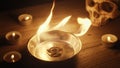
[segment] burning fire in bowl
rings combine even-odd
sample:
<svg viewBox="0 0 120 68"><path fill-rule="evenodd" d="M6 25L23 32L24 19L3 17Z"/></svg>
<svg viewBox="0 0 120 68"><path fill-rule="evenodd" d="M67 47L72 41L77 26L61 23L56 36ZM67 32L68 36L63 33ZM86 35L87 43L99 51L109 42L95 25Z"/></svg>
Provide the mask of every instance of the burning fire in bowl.
<svg viewBox="0 0 120 68"><path fill-rule="evenodd" d="M78 17L77 22L78 20L78 24L80 24L80 27L78 31L77 32L79 33L74 33L68 32L67 30L63 30L59 29L62 28L67 22L71 17L72 16L68 16L65 18L58 24L52 28L51 29L49 24L52 18L53 12L53 10L55 6L55 0L54 0L51 10L51 11L48 17L44 23L40 26L36 34L29 40L27 48L31 55L32 55L36 58L40 60L47 61L59 61L66 60L71 58L80 52L81 48L82 48L82 44L81 41L78 36L82 36L83 35L87 32L91 25L91 21L87 18L82 18Z"/></svg>
<svg viewBox="0 0 120 68"><path fill-rule="evenodd" d="M33 56L41 60L48 61L59 61L68 59L74 56L75 55L81 50L82 44L79 38L77 37L73 34L67 32L56 30L52 30L54 31L49 31L41 34L40 38L39 36L40 40L41 41L36 40L37 38L37 36L36 35L31 38L28 44L28 49Z"/></svg>

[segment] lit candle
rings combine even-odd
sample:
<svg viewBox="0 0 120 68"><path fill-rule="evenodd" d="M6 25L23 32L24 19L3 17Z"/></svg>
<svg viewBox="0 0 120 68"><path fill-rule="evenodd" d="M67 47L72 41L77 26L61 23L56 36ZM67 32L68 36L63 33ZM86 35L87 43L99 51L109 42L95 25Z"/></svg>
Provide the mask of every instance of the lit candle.
<svg viewBox="0 0 120 68"><path fill-rule="evenodd" d="M118 37L116 35L112 34L106 34L101 37L103 44L107 46L108 47L112 47L117 43L118 39Z"/></svg>
<svg viewBox="0 0 120 68"><path fill-rule="evenodd" d="M28 14L23 14L19 15L18 19L21 25L28 25L32 23L32 15Z"/></svg>
<svg viewBox="0 0 120 68"><path fill-rule="evenodd" d="M20 60L22 56L21 55L19 52L15 51L9 51L11 52L7 52L3 57L3 60L9 63L14 63Z"/></svg>
<svg viewBox="0 0 120 68"><path fill-rule="evenodd" d="M8 32L5 37L7 38L5 39L9 42L7 43L14 44L18 44L19 43L21 39L21 35L20 32L16 31L10 31L12 32Z"/></svg>

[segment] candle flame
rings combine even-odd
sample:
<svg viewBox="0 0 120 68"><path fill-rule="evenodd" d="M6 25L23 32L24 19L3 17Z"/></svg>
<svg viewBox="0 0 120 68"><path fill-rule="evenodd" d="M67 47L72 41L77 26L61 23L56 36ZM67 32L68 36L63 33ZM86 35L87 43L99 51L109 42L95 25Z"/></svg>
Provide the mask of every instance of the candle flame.
<svg viewBox="0 0 120 68"><path fill-rule="evenodd" d="M31 18L27 16L26 18L25 16L25 20L29 20Z"/></svg>
<svg viewBox="0 0 120 68"><path fill-rule="evenodd" d="M12 36L15 37L15 33L13 31Z"/></svg>
<svg viewBox="0 0 120 68"><path fill-rule="evenodd" d="M11 56L12 63L13 62L15 62L15 58L14 60L15 57L13 53Z"/></svg>
<svg viewBox="0 0 120 68"><path fill-rule="evenodd" d="M108 36L107 39L108 42L113 42L110 36Z"/></svg>
<svg viewBox="0 0 120 68"><path fill-rule="evenodd" d="M11 59L15 59L13 58L15 57L13 53L11 56Z"/></svg>

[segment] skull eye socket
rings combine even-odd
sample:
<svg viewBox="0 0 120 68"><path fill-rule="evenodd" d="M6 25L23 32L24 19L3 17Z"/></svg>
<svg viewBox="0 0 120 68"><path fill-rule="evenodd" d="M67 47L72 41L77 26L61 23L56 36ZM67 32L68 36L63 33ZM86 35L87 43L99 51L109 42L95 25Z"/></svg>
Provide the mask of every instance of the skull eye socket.
<svg viewBox="0 0 120 68"><path fill-rule="evenodd" d="M112 12L113 8L114 8L112 3L107 2L103 2L102 4L101 2L101 6L100 4L101 9L107 12Z"/></svg>
<svg viewBox="0 0 120 68"><path fill-rule="evenodd" d="M88 0L88 4L91 8L92 7L95 5L95 2L92 0Z"/></svg>

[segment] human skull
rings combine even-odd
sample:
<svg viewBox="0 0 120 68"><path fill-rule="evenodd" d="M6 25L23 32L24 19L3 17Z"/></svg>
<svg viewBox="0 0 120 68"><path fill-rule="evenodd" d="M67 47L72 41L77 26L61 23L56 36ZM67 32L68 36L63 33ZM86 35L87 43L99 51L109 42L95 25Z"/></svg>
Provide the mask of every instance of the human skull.
<svg viewBox="0 0 120 68"><path fill-rule="evenodd" d="M92 20L92 25L95 26L99 26L103 25L108 22L110 21L108 20L112 20L118 17L120 13L118 3L119 5L120 0L86 0L86 10L88 11L91 22Z"/></svg>

